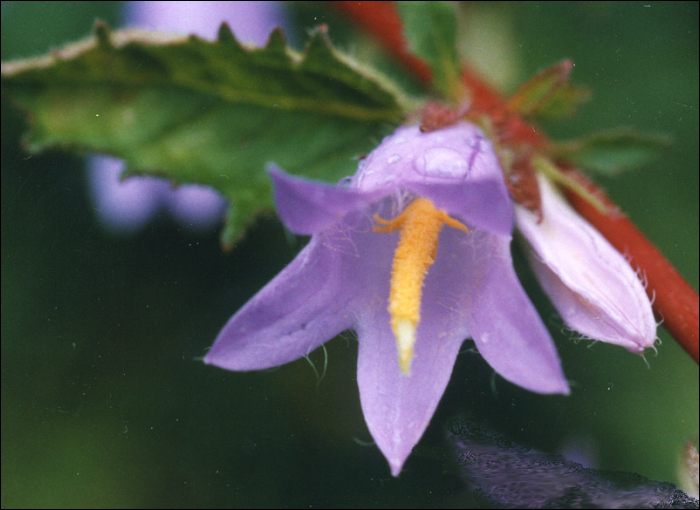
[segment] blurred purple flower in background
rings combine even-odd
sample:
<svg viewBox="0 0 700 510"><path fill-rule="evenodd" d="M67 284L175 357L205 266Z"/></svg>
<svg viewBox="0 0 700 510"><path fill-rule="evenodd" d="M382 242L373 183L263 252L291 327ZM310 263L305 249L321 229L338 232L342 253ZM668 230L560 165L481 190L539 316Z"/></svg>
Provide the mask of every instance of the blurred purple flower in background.
<svg viewBox="0 0 700 510"><path fill-rule="evenodd" d="M94 207L101 223L109 230L121 233L132 233L141 229L161 211L165 211L172 215L178 222L195 230L207 230L217 226L223 217L226 203L223 197L209 187L194 185L185 185L174 188L168 180L145 176L133 176L121 182L119 177L124 167L123 161L112 157L94 156L88 160L88 180ZM281 24L281 11L276 2L234 2L212 1L195 2L157 1L127 2L125 10L125 25L130 26L179 33L195 34L208 39L215 38L221 22L227 22L240 42L264 45L271 30Z"/></svg>

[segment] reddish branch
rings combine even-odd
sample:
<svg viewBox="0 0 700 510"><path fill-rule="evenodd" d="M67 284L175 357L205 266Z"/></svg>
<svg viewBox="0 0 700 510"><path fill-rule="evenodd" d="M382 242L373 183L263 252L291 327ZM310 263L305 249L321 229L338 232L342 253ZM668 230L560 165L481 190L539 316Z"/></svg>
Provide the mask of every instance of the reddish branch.
<svg viewBox="0 0 700 510"><path fill-rule="evenodd" d="M654 301L654 309L657 315L664 320L664 325L694 360L698 363L698 295L650 241L622 214L602 214L578 195L569 192L568 198L577 211L599 230L618 251L630 257L632 266L640 268L648 281L647 292ZM420 81L427 85L431 83L431 71L425 63L408 52L402 32L401 21L392 2L360 2L336 1L331 3L348 17L356 22L377 40ZM505 97L466 67L463 71L463 79L471 92L471 107L474 111L487 114L506 128L508 138L522 144L528 144L534 148L543 148L549 141L520 117L507 111ZM570 170L573 175L610 206L610 210L618 209L594 184L578 172Z"/></svg>

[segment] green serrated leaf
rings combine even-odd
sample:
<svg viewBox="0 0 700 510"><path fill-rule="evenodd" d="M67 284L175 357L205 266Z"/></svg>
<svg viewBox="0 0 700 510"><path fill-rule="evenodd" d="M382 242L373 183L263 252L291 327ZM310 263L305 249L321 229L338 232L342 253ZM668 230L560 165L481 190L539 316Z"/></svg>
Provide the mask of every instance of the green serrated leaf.
<svg viewBox="0 0 700 510"><path fill-rule="evenodd" d="M507 107L510 111L526 116L535 115L546 118L557 118L572 115L580 104L591 96L587 89L573 86L569 81L569 77L574 65L570 60L565 60L542 71L520 87L513 96L509 99Z"/></svg>
<svg viewBox="0 0 700 510"><path fill-rule="evenodd" d="M303 55L288 49L281 31L274 31L265 49L251 49L239 44L225 25L220 29L218 41L134 31L111 32L102 24L97 24L94 37L37 59L7 63L2 66L2 92L29 114L33 129L27 144L32 152L56 146L76 151L109 153L125 159L130 172L167 176L178 183L199 183L214 187L235 205L226 231L228 240L239 235L244 224L257 210L273 205L265 164L273 161L290 172L333 182L355 172L357 156L370 150L391 124L400 123L410 100L380 77L337 53L329 44L324 29L313 32Z"/></svg>
<svg viewBox="0 0 700 510"><path fill-rule="evenodd" d="M671 143L671 138L665 135L653 133L643 133L627 128L595 133L582 138L559 143L552 149L551 154L554 158L566 161L582 169L596 172L606 175L613 176L625 171L641 167L649 163L659 156L662 150L668 148Z"/></svg>
<svg viewBox="0 0 700 510"><path fill-rule="evenodd" d="M409 51L426 62L432 70L433 86L437 91L445 95L448 99L456 101L462 97L463 87L460 77L461 70L457 48L457 24L455 7L451 2L441 1L401 1L397 2L404 29L404 35L409 45Z"/></svg>

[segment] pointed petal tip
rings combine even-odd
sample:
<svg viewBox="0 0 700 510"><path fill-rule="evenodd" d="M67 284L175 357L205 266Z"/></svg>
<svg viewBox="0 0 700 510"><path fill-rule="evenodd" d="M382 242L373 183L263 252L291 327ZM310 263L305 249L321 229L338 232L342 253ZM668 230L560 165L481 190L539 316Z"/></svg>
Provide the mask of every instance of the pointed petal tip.
<svg viewBox="0 0 700 510"><path fill-rule="evenodd" d="M208 365L229 370L235 370L235 368L231 368L230 363L228 364L224 361L221 355L221 351L220 347L217 347L219 338L218 337L214 343L205 356L201 358L201 359L205 365Z"/></svg>
<svg viewBox="0 0 700 510"><path fill-rule="evenodd" d="M295 181L299 181L304 180L293 176L284 171L282 168L273 163L268 163L266 166L266 171L269 177L273 184L273 188L276 190L281 187L290 186Z"/></svg>
<svg viewBox="0 0 700 510"><path fill-rule="evenodd" d="M571 392L570 386L563 373L560 368L557 373L551 373L545 376L541 374L534 378L532 373L527 373L519 374L519 377L512 377L513 374L508 374L510 377L503 377L513 383L529 391L545 395L559 395L568 396Z"/></svg>
<svg viewBox="0 0 700 510"><path fill-rule="evenodd" d="M656 352L656 342L658 338L654 331L645 335L641 334L628 338L622 338L616 343L625 349L629 352L644 357L648 348Z"/></svg>
<svg viewBox="0 0 700 510"><path fill-rule="evenodd" d="M537 384L538 388L534 388L531 390L541 394L569 396L571 393L571 389L568 381L565 376L559 360L555 367L549 367L549 374L545 377L541 377Z"/></svg>
<svg viewBox="0 0 700 510"><path fill-rule="evenodd" d="M570 396L571 392L570 386L567 380L562 377L561 380L551 385L551 387L546 391L541 392L541 393L561 395L564 396Z"/></svg>
<svg viewBox="0 0 700 510"><path fill-rule="evenodd" d="M237 360L235 356L228 355L228 356L221 352L221 349L214 350L213 348L203 357L199 359L206 365L229 371L247 371L252 369L246 366L246 364L240 364L239 360ZM216 344L212 347L216 346Z"/></svg>
<svg viewBox="0 0 700 510"><path fill-rule="evenodd" d="M398 477L400 474L402 470L405 459L401 460L397 459L390 459L392 460L388 460L390 465L391 473L393 477Z"/></svg>
<svg viewBox="0 0 700 510"><path fill-rule="evenodd" d="M211 353L211 348L203 358L202 356L201 360L205 365L209 365L218 366L214 358Z"/></svg>
<svg viewBox="0 0 700 510"><path fill-rule="evenodd" d="M274 163L268 163L266 166L266 171L273 179L286 177L286 174L283 169Z"/></svg>

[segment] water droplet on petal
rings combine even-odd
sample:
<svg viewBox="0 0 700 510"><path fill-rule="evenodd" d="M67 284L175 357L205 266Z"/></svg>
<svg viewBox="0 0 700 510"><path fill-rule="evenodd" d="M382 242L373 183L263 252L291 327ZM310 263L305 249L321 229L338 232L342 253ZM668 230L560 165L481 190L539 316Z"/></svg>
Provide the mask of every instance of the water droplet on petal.
<svg viewBox="0 0 700 510"><path fill-rule="evenodd" d="M414 167L416 172L426 177L454 180L464 180L468 176L469 170L469 165L466 159L458 152L454 150L446 148L433 148L428 150L414 161Z"/></svg>
<svg viewBox="0 0 700 510"><path fill-rule="evenodd" d="M401 156L399 155L392 155L387 159L387 163L389 164L393 164L401 160Z"/></svg>

